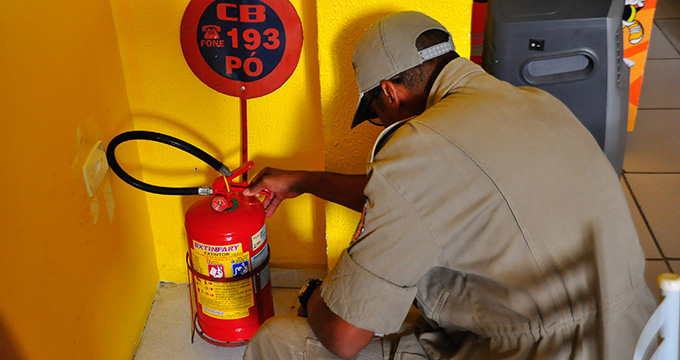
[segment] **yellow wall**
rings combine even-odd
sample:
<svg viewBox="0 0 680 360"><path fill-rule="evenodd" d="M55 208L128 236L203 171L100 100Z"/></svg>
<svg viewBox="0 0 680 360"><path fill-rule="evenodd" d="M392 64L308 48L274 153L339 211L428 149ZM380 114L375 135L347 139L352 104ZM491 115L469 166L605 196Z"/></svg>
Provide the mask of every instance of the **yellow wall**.
<svg viewBox="0 0 680 360"><path fill-rule="evenodd" d="M0 7L0 71L1 127L0 157L2 166L0 220L3 250L0 260L3 288L0 300L0 358L49 359L129 359L136 347L159 280L186 282L184 256L186 249L182 213L196 197L174 197L145 194L125 184L109 173L93 198L87 195L81 171L82 162L98 139L106 144L114 135L132 128L159 131L180 137L219 157L232 168L239 166L239 101L210 89L194 76L183 58L179 41L179 25L188 0L160 1L91 0L68 2L4 2ZM379 129L364 125L350 133L349 122L357 97L350 62L353 45L370 23L388 12L411 9L421 10L439 19L454 32L454 39L461 55L468 55L471 2L459 0L398 2L383 0L360 2L291 0L302 20L305 39L300 62L294 74L280 89L261 98L249 100L250 156L257 164L251 176L264 166L362 173L370 148ZM267 223L274 267L321 268L332 265L354 229L358 215L306 195L286 202ZM118 156L125 169L151 183L173 186L209 185L216 173L188 155L166 146L142 142L122 145Z"/></svg>
<svg viewBox="0 0 680 360"><path fill-rule="evenodd" d="M0 161L2 165L0 217L0 272L2 279L0 302L0 359L130 359L136 347L158 285L158 276L145 197L139 193L110 180L110 173L93 198L88 196L81 171L82 162L97 140L107 141L130 121L130 113L109 0L82 1L5 1L0 4L0 102L0 134ZM126 154L131 158L137 157L134 148Z"/></svg>
<svg viewBox="0 0 680 360"><path fill-rule="evenodd" d="M215 156L232 169L240 165L240 108L238 99L217 92L201 82L192 72L184 59L179 40L181 18L189 1L150 0L138 2L111 0L116 23L135 128L166 133L190 142ZM293 0L302 22L305 39L299 64L295 72L283 86L271 94L248 101L249 153L255 164L251 177L265 166L318 170L324 169L322 130L320 116L315 7L313 1ZM273 267L326 268L324 233L323 202L306 195L286 203L267 224ZM173 282L186 282L185 254L187 250L183 221L184 212L197 197L174 197L149 194L148 201L161 279ZM218 174L190 156L166 146L152 143L140 143L143 178L150 183L173 186L209 185Z"/></svg>
<svg viewBox="0 0 680 360"><path fill-rule="evenodd" d="M326 170L355 173L364 172L367 155L379 129L364 126L349 132L349 122L357 97L350 60L354 44L369 25L382 15L398 10L420 10L438 18L454 32L454 39L462 55L468 55L471 2L462 0L397 2L388 0L357 2L321 0L317 1L291 0L302 21L304 37L301 59L292 77L279 89L268 95L248 101L249 139L250 157L256 164L251 176L265 166L293 169ZM171 134L196 145L215 155L232 168L239 166L240 124L239 100L213 90L194 76L184 59L179 41L180 23L189 0L170 1L154 0L139 2L111 0L118 33L134 127ZM269 240L272 250L272 263L274 267L323 268L332 263L346 245L358 219L357 213L305 196L287 201L267 223ZM161 280L176 282L186 282L185 258L186 240L183 225L183 214L196 197L172 197L149 194L148 201ZM142 167L130 163L128 168L150 183L175 186L209 185L216 173L191 157L164 145L141 143Z"/></svg>

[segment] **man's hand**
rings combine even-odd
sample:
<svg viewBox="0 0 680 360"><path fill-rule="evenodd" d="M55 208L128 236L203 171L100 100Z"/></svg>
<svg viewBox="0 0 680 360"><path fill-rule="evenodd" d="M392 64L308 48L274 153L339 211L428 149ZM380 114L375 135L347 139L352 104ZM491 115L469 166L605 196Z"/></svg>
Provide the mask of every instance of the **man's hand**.
<svg viewBox="0 0 680 360"><path fill-rule="evenodd" d="M279 205L284 199L293 198L305 193L312 194L322 199L336 203L354 210L360 212L365 202L363 191L367 181L366 175L347 175L330 172L310 171L290 171L266 167L254 177L249 187L243 190L243 194L247 196L255 195L264 189L268 189L273 194L263 202L266 209L266 216L271 217Z"/></svg>
<svg viewBox="0 0 680 360"><path fill-rule="evenodd" d="M255 195L264 189L268 189L272 194L262 202L266 210L266 217L271 217L274 213L281 202L285 199L296 197L303 193L301 186L305 171L290 171L266 167L253 178L249 187L243 190L243 194L247 196L251 196Z"/></svg>

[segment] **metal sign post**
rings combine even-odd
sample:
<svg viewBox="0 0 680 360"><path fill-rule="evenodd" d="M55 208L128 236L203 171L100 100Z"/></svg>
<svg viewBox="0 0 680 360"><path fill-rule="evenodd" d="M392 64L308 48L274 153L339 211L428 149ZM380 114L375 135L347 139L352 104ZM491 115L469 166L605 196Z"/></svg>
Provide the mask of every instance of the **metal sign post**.
<svg viewBox="0 0 680 360"><path fill-rule="evenodd" d="M295 9L288 0L192 0L187 7L182 20L180 38L183 52L188 65L196 76L208 86L219 92L240 98L241 116L242 162L248 161L247 130L247 99L258 97L271 93L285 83L292 74L298 63L301 51L303 38L301 21Z"/></svg>
<svg viewBox="0 0 680 360"><path fill-rule="evenodd" d="M248 140L247 99L263 96L272 92L284 84L292 74L298 63L301 51L303 38L301 22L293 6L286 0L190 0L182 19L180 37L183 54L190 68L199 79L214 90L240 99L241 134L241 156L243 165L248 163ZM247 342L250 337L234 336L245 328L243 324L248 318L263 320L273 315L273 305L261 303L259 299L268 291L266 298L271 300L271 285L268 279L269 271L266 267L267 281L258 280L253 286L258 296L257 314L250 314L251 309L237 316L248 316L243 319L231 320L215 315L215 311L204 310L199 317L198 290L190 290L192 318L192 342L195 331L209 343L230 346ZM204 329L196 329L198 319L203 317L205 325L216 323L209 336L203 333ZM258 255L252 258L253 268L248 276L259 273L254 264ZM255 241L256 236L250 236L243 246ZM195 282L196 271L190 273L190 281ZM266 238L264 224L260 233L262 239ZM247 182L247 175L244 170L242 182ZM236 300L229 298L223 299L225 303ZM224 220L212 222L224 225ZM252 245L252 251L258 246ZM264 222L264 212L261 221Z"/></svg>

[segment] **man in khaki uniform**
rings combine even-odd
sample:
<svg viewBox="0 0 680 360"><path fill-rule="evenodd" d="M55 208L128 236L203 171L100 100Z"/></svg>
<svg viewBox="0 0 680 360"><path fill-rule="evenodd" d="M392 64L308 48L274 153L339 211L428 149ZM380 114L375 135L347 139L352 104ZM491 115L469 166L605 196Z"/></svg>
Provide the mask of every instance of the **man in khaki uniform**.
<svg viewBox="0 0 680 360"><path fill-rule="evenodd" d="M447 31L436 21L418 12L405 12L387 16L372 26L357 44L353 59L361 97L352 126L377 116L386 128L376 142L366 177L266 169L253 180L252 192L267 187L275 193L269 215L282 199L309 192L356 209L366 202L360 232L321 285L307 292L303 300L309 319L276 317L263 324L246 351L246 359L332 359L337 357L364 359L630 359L638 336L656 304L643 280L644 259L620 184L613 169L589 133L563 104L545 92L532 88L515 87L492 77L470 61L457 57ZM426 322L416 329L401 327L414 301Z"/></svg>

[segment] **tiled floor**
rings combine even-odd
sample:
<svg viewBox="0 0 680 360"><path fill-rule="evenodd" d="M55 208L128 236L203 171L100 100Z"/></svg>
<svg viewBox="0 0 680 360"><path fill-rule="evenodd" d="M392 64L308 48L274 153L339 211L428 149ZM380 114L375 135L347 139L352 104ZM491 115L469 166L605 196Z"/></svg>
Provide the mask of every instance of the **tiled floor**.
<svg viewBox="0 0 680 360"><path fill-rule="evenodd" d="M173 360L177 359L188 360L241 360L246 347L221 347L209 344L196 334L192 345L191 338L191 321L188 291L188 285L165 284L161 283L141 341L134 358L136 360ZM295 315L297 311L297 289L274 288L273 295L276 315Z"/></svg>
<svg viewBox="0 0 680 360"><path fill-rule="evenodd" d="M643 82L635 128L633 132L628 133L624 161L624 172L622 183L628 197L630 207L647 260L646 275L647 281L654 294L657 295L656 277L663 272L673 272L680 273L680 0L658 0L654 24L652 30L647 62Z"/></svg>
<svg viewBox="0 0 680 360"><path fill-rule="evenodd" d="M680 272L680 0L658 0L654 26L651 32L651 38L635 130L628 134L624 163L622 182L647 260L646 275L647 281L656 296L656 277L663 272ZM190 322L187 285L161 284L157 297L136 355L135 360L171 359L232 360L241 359L244 348L223 348L211 345L197 337L192 345L190 338ZM276 314L294 314L296 306L296 289L277 288L274 292Z"/></svg>

